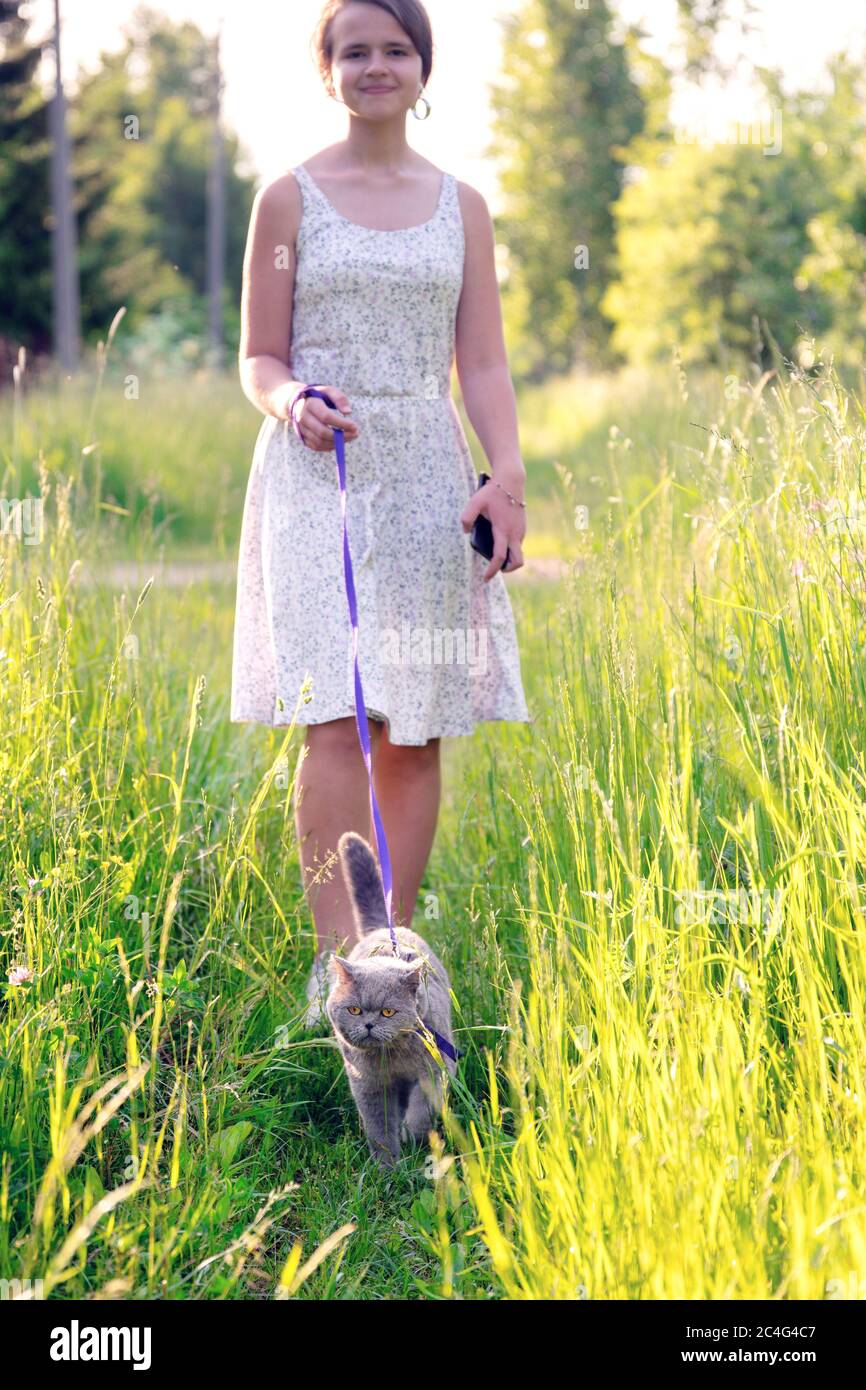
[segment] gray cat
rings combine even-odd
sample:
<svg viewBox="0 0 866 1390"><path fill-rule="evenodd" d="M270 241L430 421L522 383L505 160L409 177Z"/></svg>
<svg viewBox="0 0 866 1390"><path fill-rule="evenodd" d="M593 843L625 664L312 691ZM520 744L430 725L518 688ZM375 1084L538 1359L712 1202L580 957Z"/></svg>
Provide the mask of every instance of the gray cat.
<svg viewBox="0 0 866 1390"><path fill-rule="evenodd" d="M421 936L402 926L395 927L401 956L395 958L387 922L386 904L377 861L367 841L353 831L340 836L338 849L360 939L346 958L331 955L327 969L332 987L325 1005L343 1056L348 1081L364 1127L371 1152L384 1167L393 1167L400 1155L403 1130L409 1138L424 1138L433 1123L433 1114L442 1108L442 1067L434 1060L417 1031L419 1021L439 1034L448 1048L452 1048L449 974ZM456 1069L454 1059L443 1051L443 1062L452 1075Z"/></svg>

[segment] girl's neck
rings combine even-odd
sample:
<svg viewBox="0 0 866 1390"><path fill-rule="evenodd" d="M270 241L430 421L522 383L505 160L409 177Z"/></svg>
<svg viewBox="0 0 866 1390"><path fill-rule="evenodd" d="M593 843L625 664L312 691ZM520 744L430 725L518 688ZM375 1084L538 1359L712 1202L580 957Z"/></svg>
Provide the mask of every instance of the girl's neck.
<svg viewBox="0 0 866 1390"><path fill-rule="evenodd" d="M364 169L369 174L392 174L403 170L410 164L413 152L406 138L404 117L392 125L376 125L350 118L349 133L341 148L345 163Z"/></svg>

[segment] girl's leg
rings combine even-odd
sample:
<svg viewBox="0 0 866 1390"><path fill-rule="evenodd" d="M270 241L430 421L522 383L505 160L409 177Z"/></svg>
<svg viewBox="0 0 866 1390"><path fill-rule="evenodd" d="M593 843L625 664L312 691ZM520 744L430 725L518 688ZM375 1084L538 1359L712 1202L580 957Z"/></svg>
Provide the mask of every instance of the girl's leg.
<svg viewBox="0 0 866 1390"><path fill-rule="evenodd" d="M313 916L317 941L317 955L355 941L354 919L336 847L341 834L352 829L372 843L373 836L370 813L369 782L354 715L307 727L305 743L300 750L295 785L295 815L305 893ZM382 722L367 718L374 759L382 728Z"/></svg>
<svg viewBox="0 0 866 1390"><path fill-rule="evenodd" d="M441 792L440 739L430 739L424 746L392 745L388 739L387 728L383 727L373 761L374 786L388 844L393 874L392 910L395 920L410 927L420 886L435 836ZM375 842L371 839L371 846L376 853Z"/></svg>

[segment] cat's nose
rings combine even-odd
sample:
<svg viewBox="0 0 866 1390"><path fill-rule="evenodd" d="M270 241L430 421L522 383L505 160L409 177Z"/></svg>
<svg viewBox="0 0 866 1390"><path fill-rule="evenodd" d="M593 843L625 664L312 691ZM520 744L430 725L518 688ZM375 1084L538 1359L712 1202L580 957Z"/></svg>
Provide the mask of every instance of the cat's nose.
<svg viewBox="0 0 866 1390"><path fill-rule="evenodd" d="M371 1033L375 1024L368 1022L366 1026L368 1033Z"/></svg>

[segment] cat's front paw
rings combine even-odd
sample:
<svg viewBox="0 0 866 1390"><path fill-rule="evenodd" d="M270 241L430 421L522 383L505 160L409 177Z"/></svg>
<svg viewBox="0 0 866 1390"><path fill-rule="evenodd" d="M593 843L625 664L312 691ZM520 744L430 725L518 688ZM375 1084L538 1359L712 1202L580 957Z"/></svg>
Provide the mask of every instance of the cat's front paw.
<svg viewBox="0 0 866 1390"><path fill-rule="evenodd" d="M434 1123L434 1119L429 1098L424 1093L419 1083L416 1083L412 1091L403 1124L403 1136L407 1136L417 1142L425 1140Z"/></svg>
<svg viewBox="0 0 866 1390"><path fill-rule="evenodd" d="M396 1151L384 1144L370 1140L369 1143L370 1152L377 1162L383 1167L387 1169L393 1169L396 1165L400 1155L399 1149Z"/></svg>

